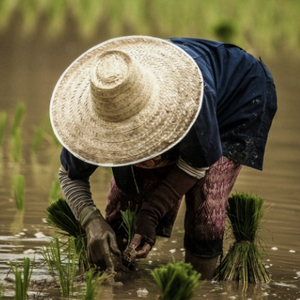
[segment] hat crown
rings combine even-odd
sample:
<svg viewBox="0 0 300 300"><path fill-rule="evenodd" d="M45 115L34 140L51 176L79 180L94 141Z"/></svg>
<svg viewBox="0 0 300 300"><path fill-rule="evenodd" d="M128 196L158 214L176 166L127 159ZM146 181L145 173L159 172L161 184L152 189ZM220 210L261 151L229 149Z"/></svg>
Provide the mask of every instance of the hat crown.
<svg viewBox="0 0 300 300"><path fill-rule="evenodd" d="M91 96L94 110L100 118L106 121L117 122L123 121L135 115L144 107L151 97L151 89L153 82L151 79L151 75L137 62L132 59L129 55L121 51L114 50L112 51L108 51L99 56L95 65L92 67L90 75L90 82Z"/></svg>

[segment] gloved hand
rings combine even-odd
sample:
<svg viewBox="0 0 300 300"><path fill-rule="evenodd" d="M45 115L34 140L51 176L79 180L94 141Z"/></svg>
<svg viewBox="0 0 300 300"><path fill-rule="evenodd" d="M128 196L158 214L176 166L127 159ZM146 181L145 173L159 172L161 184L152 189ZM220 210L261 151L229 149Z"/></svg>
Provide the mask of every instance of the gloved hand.
<svg viewBox="0 0 300 300"><path fill-rule="evenodd" d="M122 268L121 252L118 248L115 234L113 230L105 220L98 209L93 206L86 206L80 214L80 224L85 230L87 237L87 242L88 258L90 262L96 264L102 268L112 272Z"/></svg>
<svg viewBox="0 0 300 300"><path fill-rule="evenodd" d="M135 235L130 245L133 248L137 249L136 254L136 258L143 258L147 256L155 242L156 236L156 228L159 222L167 212L171 210L176 203L178 201L182 198L184 194L192 188L198 179L188 174L176 166L173 167L165 178L161 182L154 192L149 196L149 200L144 202L141 208L136 216L134 225Z"/></svg>

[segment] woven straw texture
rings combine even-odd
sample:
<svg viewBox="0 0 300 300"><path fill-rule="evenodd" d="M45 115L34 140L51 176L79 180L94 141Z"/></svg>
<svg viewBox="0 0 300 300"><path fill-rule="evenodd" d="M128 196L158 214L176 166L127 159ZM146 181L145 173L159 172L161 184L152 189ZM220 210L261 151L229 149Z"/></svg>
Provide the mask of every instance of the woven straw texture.
<svg viewBox="0 0 300 300"><path fill-rule="evenodd" d="M108 40L90 49L73 62L60 78L53 92L50 107L50 116L53 129L61 144L77 157L87 162L101 166L120 166L134 164L154 157L166 151L175 145L186 135L200 111L203 95L203 82L201 72L195 62L182 50L170 42L161 39L143 36L130 36Z"/></svg>

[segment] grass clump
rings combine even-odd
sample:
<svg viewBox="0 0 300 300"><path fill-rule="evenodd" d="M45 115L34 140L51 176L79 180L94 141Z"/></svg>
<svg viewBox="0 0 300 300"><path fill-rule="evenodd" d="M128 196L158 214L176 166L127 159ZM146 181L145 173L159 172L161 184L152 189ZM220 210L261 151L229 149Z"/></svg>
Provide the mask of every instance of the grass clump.
<svg viewBox="0 0 300 300"><path fill-rule="evenodd" d="M13 194L17 208L19 211L23 211L25 207L25 191L24 186L25 188L24 176L20 174L16 175L14 175L12 179L12 186Z"/></svg>
<svg viewBox="0 0 300 300"><path fill-rule="evenodd" d="M29 286L33 268L30 263L30 259L28 258L24 258L22 267L21 269L17 266L13 266L12 262L11 265L11 270L13 271L15 278L15 300L23 300L27 299L27 293Z"/></svg>
<svg viewBox="0 0 300 300"><path fill-rule="evenodd" d="M267 283L270 279L270 275L264 265L263 260L263 254L266 253L259 236L259 232L263 215L262 207L264 202L262 198L244 193L237 193L228 198L228 204L227 215L229 219L234 238L234 242L225 257L216 270L216 274L215 278L219 280L230 281L238 281L246 285L249 283Z"/></svg>
<svg viewBox="0 0 300 300"><path fill-rule="evenodd" d="M161 291L161 300L188 300L192 298L194 290L198 285L201 274L194 270L190 263L178 262L173 262L166 265L166 266L154 269L151 274L155 280Z"/></svg>

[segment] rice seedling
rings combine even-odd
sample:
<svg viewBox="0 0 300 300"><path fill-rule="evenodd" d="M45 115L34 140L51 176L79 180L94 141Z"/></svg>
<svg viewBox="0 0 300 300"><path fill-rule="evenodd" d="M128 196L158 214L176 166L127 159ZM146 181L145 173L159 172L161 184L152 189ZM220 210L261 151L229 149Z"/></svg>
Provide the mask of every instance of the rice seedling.
<svg viewBox="0 0 300 300"><path fill-rule="evenodd" d="M11 265L11 270L13 271L15 278L15 300L23 300L27 299L27 293L29 286L32 273L33 267L30 263L30 259L28 258L24 258L23 260L23 264L21 269L17 266L13 266L12 262Z"/></svg>
<svg viewBox="0 0 300 300"><path fill-rule="evenodd" d="M12 149L13 159L15 163L18 163L20 161L21 153L22 144L21 139L21 132L20 128L16 128L12 137Z"/></svg>
<svg viewBox="0 0 300 300"><path fill-rule="evenodd" d="M72 295L74 291L74 286L77 269L78 261L75 240L73 237L70 237L65 244L62 244L58 238L54 238L54 239L47 248L42 250L42 254L44 258L48 265L50 273L53 277L55 281L59 284L62 297L66 297Z"/></svg>
<svg viewBox="0 0 300 300"><path fill-rule="evenodd" d="M20 127L25 111L25 104L23 102L19 102L16 107L15 109L13 122L11 131L11 135L13 136L17 133L16 132Z"/></svg>
<svg viewBox="0 0 300 300"><path fill-rule="evenodd" d="M52 202L59 198L60 194L61 194L61 190L60 183L58 178L57 178L52 182L51 186L49 198L50 202Z"/></svg>
<svg viewBox="0 0 300 300"><path fill-rule="evenodd" d="M48 37L59 37L67 27L67 20L72 19L77 25L79 36L84 39L94 35L102 20L106 20L110 36L117 36L123 33L124 25L130 24L131 28L138 28L145 34L152 34L156 32L163 36L183 36L187 34L207 38L228 37L229 33L233 38L232 42L240 45L247 49L255 47L266 53L272 50L276 53L277 46L284 40L287 50L291 48L299 52L299 35L300 29L298 22L299 1L283 1L277 6L271 1L262 2L258 0L247 1L242 4L237 0L229 0L225 2L220 0L207 2L190 0L182 1L166 1L162 6L160 0L152 0L149 5L144 5L143 1L129 0L123 0L103 2L94 0L86 1L74 1L70 0L60 1L45 0L41 1L0 0L0 30L9 25L13 14L17 12L21 17L21 29L33 34L41 16L46 17L44 34ZM230 26L215 23L220 20L220 16L226 17L222 22L230 23L232 19L238 24L233 32ZM201 26L197 26L197 19L202 19ZM269 30L277 23L277 30ZM260 7L260 14L256 14L257 7ZM181 14L181 18L176 17L179 10ZM109 20L104 18L109 15Z"/></svg>
<svg viewBox="0 0 300 300"><path fill-rule="evenodd" d="M121 210L120 213L121 211L122 220L121 227L123 227L127 235L128 239L128 245L129 245L134 235L134 222L136 214L137 214L138 207L137 205L133 211L130 207L130 203L129 202L129 207L124 211Z"/></svg>
<svg viewBox="0 0 300 300"><path fill-rule="evenodd" d="M46 220L48 224L59 232L62 236L71 237L75 238L76 251L79 256L79 263L83 265L84 268L87 268L89 265L87 257L86 238L84 230L81 227L79 223L76 219L74 215L66 201L63 197L57 199L57 201L51 203L46 209Z"/></svg>
<svg viewBox="0 0 300 300"><path fill-rule="evenodd" d="M97 292L97 289L103 282L106 278L106 274L105 273L101 274L102 273L94 270L95 269L91 269L85 273L85 288L81 290L80 297L79 296L80 299L89 300L97 299L99 297L100 291L99 289Z"/></svg>
<svg viewBox="0 0 300 300"><path fill-rule="evenodd" d="M158 268L154 269L151 273L161 291L160 300L188 300L192 298L195 288L199 285L199 281L201 274L194 270L190 263L178 262L171 262L165 266Z"/></svg>
<svg viewBox="0 0 300 300"><path fill-rule="evenodd" d="M134 222L136 214L137 214L138 207L137 205L133 211L130 207L130 202L128 208L124 211L121 210L122 224L121 222L120 228L122 227L124 230L127 236L127 246L122 255L123 259L123 263L124 265L129 267L130 268L134 262L136 257L136 253L135 249L130 246L130 244L133 238L134 234Z"/></svg>
<svg viewBox="0 0 300 300"><path fill-rule="evenodd" d="M42 129L40 125L38 128L36 128L33 140L32 146L32 150L35 154L37 152L40 147L44 134L44 132L43 127Z"/></svg>
<svg viewBox="0 0 300 300"><path fill-rule="evenodd" d="M2 144L4 136L5 129L7 121L7 113L3 111L1 111L0 114L0 145Z"/></svg>
<svg viewBox="0 0 300 300"><path fill-rule="evenodd" d="M49 114L47 114L41 121L38 125L35 130L35 133L33 139L31 148L33 153L35 153L39 150L41 146L43 141L44 141L51 145L57 146L61 146L61 145L54 133L51 124Z"/></svg>
<svg viewBox="0 0 300 300"><path fill-rule="evenodd" d="M25 184L24 180L24 176L20 174L19 174L12 176L12 186L13 194L17 208L19 211L23 211L25 207L25 193L24 188Z"/></svg>
<svg viewBox="0 0 300 300"><path fill-rule="evenodd" d="M228 252L216 270L216 274L215 278L219 280L232 281L236 281L241 282L246 289L248 283L267 283L270 279L270 275L263 263L263 256L266 252L259 236L259 232L263 213L262 207L264 202L262 198L244 193L237 193L228 198L228 204L227 215L229 219L234 239L234 243L230 248Z"/></svg>

